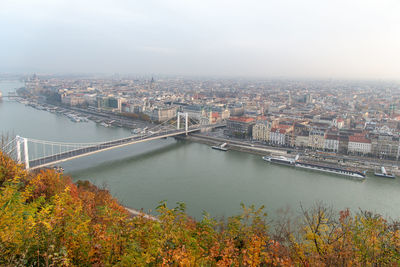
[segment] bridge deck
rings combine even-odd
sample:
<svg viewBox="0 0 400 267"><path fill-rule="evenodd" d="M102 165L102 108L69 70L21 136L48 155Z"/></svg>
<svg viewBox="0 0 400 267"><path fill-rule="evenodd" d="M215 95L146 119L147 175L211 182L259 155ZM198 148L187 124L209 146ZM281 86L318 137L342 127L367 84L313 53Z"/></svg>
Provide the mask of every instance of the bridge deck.
<svg viewBox="0 0 400 267"><path fill-rule="evenodd" d="M29 169L35 169L47 166L75 158L77 158L88 155L111 149L124 146L138 143L148 141L185 134L187 132L184 130L173 130L160 133L156 133L152 135L144 137L140 136L132 136L125 138L102 143L97 145L85 147L49 156L29 161ZM187 133L195 132L200 130L200 128L189 128Z"/></svg>

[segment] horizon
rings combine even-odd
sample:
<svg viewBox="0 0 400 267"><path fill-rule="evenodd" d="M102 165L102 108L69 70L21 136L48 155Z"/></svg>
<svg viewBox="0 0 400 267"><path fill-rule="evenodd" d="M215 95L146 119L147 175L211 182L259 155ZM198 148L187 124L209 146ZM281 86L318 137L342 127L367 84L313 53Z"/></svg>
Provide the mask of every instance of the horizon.
<svg viewBox="0 0 400 267"><path fill-rule="evenodd" d="M149 80L152 78L156 80L172 79L193 80L213 80L226 81L230 80L235 81L245 81L262 82L279 81L283 82L287 81L294 82L344 82L355 83L359 82L386 83L400 83L400 78L395 79L393 78L375 78L371 77L359 78L342 78L314 77L316 78L308 77L280 76L272 77L274 76L250 76L228 75L199 75L169 74L155 73L151 74L145 73L126 73L98 72L100 73L92 72L78 72L74 73L64 72L55 73L37 72L30 72L0 72L0 79L3 79L7 80L11 76L22 78L35 75L42 79L62 78L81 79L106 79ZM112 76L118 76L117 78Z"/></svg>

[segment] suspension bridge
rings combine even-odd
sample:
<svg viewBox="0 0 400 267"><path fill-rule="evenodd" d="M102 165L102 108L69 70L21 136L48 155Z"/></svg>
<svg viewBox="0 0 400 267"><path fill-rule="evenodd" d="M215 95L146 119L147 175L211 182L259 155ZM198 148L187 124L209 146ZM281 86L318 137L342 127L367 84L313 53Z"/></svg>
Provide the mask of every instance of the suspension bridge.
<svg viewBox="0 0 400 267"><path fill-rule="evenodd" d="M173 123L173 119L169 120L157 125L153 128L144 130L139 133L120 139L102 142L86 143L70 143L39 140L18 136L3 146L1 150L18 162L24 164L26 169L31 170L50 166L73 159L98 153L104 151L135 144L173 136L186 135L190 133L199 131L206 128L210 129L215 128L224 127L224 124L210 124L200 121L200 122L190 119L187 113L178 113L176 120L176 127ZM183 116L184 125L180 123Z"/></svg>

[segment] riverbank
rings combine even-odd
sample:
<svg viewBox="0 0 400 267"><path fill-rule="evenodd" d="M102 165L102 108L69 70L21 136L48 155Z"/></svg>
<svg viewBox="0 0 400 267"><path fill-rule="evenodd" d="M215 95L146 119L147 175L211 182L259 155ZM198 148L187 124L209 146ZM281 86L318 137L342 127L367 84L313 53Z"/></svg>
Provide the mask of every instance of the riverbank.
<svg viewBox="0 0 400 267"><path fill-rule="evenodd" d="M240 143L226 139L211 137L200 134L191 134L189 135L181 138L183 138L183 139L199 143L205 144L211 146L218 145L222 143L228 143L228 145L229 149L237 151L259 155L274 154L287 155L287 153L281 150L276 150L264 148L254 147L253 148L250 144Z"/></svg>
<svg viewBox="0 0 400 267"><path fill-rule="evenodd" d="M142 120L138 118L134 118L128 117L123 114L116 113L104 111L93 110L84 108L74 107L58 104L45 102L34 99L23 97L19 97L14 100L20 103L33 108L50 112L65 116L69 118L74 122L86 122L89 120L99 124L105 127L122 127L130 130L154 126L155 124L151 122Z"/></svg>
<svg viewBox="0 0 400 267"><path fill-rule="evenodd" d="M254 154L262 156L271 154L292 157L297 154L301 154L303 160L316 163L329 164L345 168L349 168L359 170L365 170L372 174L383 166L390 172L400 176L400 172L397 161L387 160L382 160L366 157L336 154L332 155L328 153L320 153L316 151L308 151L298 149L279 147L272 147L258 143L225 137L221 132L208 132L210 133L192 134L187 139L197 142L203 142L207 140L207 145L215 145L227 142L230 148L237 151ZM121 115L101 112L100 113L90 110L80 108L55 106L50 104L39 104L44 106L38 110L46 110L52 113L55 113L54 109L57 107L57 112L66 115L72 115L72 111L78 116L90 119L102 125L111 125L110 121L116 126L131 130L135 128L139 129L151 127L153 124L127 118L125 118Z"/></svg>
<svg viewBox="0 0 400 267"><path fill-rule="evenodd" d="M209 136L202 134L191 134L182 138L195 142L206 144L211 146L223 143L228 143L228 148L236 151L254 154L263 156L266 155L280 155L289 157L293 157L294 153L287 153L287 151L280 149L274 149L267 147L250 143L228 139ZM400 176L400 171L397 165L393 165L393 161L385 162L381 161L379 163L362 158L357 158L337 155L334 160L322 157L315 157L315 155L302 155L302 158L311 162L316 162L325 163L347 168L351 168L361 170L365 170L372 175L375 170L383 166L390 172Z"/></svg>
<svg viewBox="0 0 400 267"><path fill-rule="evenodd" d="M242 141L225 137L208 136L204 134L191 134L191 137L197 137L191 140L201 142L197 139L208 140L212 142L208 145L214 145L228 142L231 148L238 151L260 155L267 155L272 154L276 155L291 156L294 154L301 154L303 159L313 162L325 163L343 167L366 170L371 173L379 169L383 166L390 172L400 176L400 170L398 165L398 161L372 158L368 157L349 155L343 155L339 154L331 155L328 153L321 153L317 151L310 151L306 152L302 149L297 149L281 147L272 147L260 144L261 143L251 143L247 141ZM131 130L136 128L140 129L148 127L151 128L154 124L138 120L127 118L120 114L116 114L107 112L101 112L80 108L55 105L47 103L40 103L52 107L56 107L75 112L83 116L89 116L88 118L106 127L113 125ZM288 153L288 151L293 151L292 153Z"/></svg>

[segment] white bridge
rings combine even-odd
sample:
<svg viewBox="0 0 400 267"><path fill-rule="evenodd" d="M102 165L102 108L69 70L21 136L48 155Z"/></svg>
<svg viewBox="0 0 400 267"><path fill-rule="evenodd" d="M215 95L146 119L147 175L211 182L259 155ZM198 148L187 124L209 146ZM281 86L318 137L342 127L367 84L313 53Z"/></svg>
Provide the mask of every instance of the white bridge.
<svg viewBox="0 0 400 267"><path fill-rule="evenodd" d="M187 113L177 113L176 126L174 124L175 118L162 123L150 129L144 130L137 134L123 138L109 141L92 143L72 143L58 142L39 140L24 137L16 136L13 140L2 146L1 150L19 163L24 163L26 169L31 170L53 165L62 162L116 148L143 142L169 137L181 135L186 135L192 132L195 132L205 128L213 128L224 127L224 124L213 124L199 123L190 119ZM184 120L184 125L181 125L181 116Z"/></svg>

